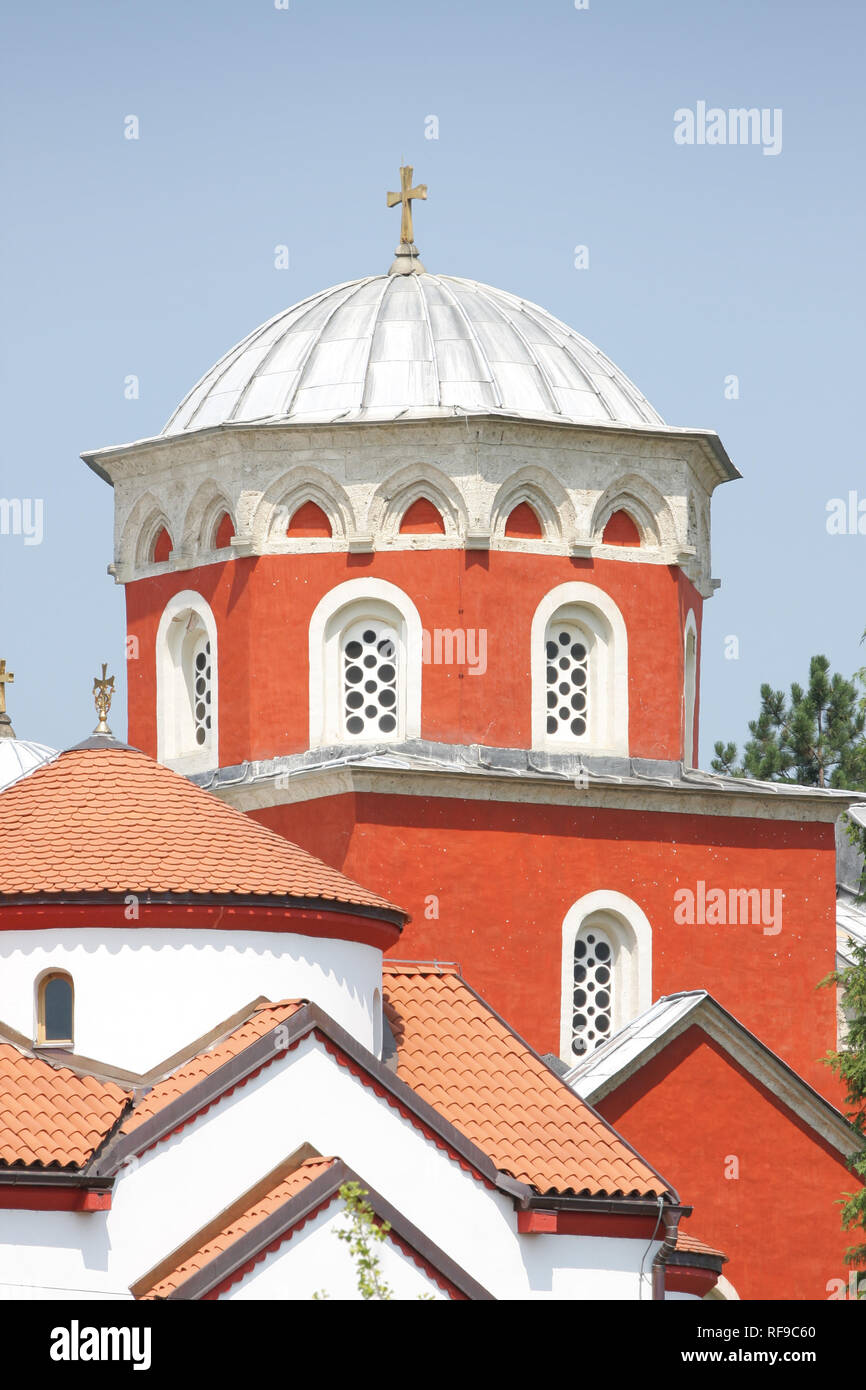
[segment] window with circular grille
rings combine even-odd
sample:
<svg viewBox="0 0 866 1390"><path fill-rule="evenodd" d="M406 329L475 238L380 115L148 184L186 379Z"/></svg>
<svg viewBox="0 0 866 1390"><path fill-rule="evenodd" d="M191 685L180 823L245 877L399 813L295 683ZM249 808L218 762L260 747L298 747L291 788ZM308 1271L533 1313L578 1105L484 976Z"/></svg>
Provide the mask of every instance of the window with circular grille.
<svg viewBox="0 0 866 1390"><path fill-rule="evenodd" d="M354 623L341 635L341 666L344 728L347 738L371 740L398 735L398 657L398 635L394 628L382 620L364 619Z"/></svg>
<svg viewBox="0 0 866 1390"><path fill-rule="evenodd" d="M576 939L574 951L572 1045L575 1055L581 1056L599 1046L611 1035L611 1025L613 1001L613 950L610 939L604 931L594 927L580 933Z"/></svg>
<svg viewBox="0 0 866 1390"><path fill-rule="evenodd" d="M590 656L587 635L574 623L554 621L549 625L546 636L546 729L549 737L567 740L583 737L587 733L589 717L589 662Z"/></svg>
<svg viewBox="0 0 866 1390"><path fill-rule="evenodd" d="M196 635L192 650L191 695L194 740L198 747L203 747L209 742L211 729L212 678L211 647L207 634L200 629Z"/></svg>

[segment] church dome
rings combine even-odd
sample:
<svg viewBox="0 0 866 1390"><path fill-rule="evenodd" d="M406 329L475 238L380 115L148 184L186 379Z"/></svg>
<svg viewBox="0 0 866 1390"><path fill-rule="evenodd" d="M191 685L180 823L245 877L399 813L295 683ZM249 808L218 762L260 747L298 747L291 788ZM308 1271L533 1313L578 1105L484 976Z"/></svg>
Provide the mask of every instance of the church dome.
<svg viewBox="0 0 866 1390"><path fill-rule="evenodd" d="M366 277L329 288L289 308L252 332L207 372L181 403L162 432L168 437L223 425L426 419L465 414L495 414L535 421L643 427L665 424L634 384L598 348L540 307L513 294L466 279L424 272Z"/></svg>
<svg viewBox="0 0 866 1390"><path fill-rule="evenodd" d="M0 792L41 765L57 756L56 750L31 741L5 737L0 739Z"/></svg>

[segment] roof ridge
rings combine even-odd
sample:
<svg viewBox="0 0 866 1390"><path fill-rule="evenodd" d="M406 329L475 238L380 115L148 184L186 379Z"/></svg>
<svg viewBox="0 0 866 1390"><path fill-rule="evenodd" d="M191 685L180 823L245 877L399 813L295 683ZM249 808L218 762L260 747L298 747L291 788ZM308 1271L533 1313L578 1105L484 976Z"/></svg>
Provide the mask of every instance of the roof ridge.
<svg viewBox="0 0 866 1390"><path fill-rule="evenodd" d="M679 1202L675 1189L592 1105L568 1086L535 1051L454 969L447 972L450 989L449 1008L440 1008L442 991L424 983L442 972L409 967L385 972L390 977L386 999L396 1018L391 1021L397 1047L397 1075L488 1156L499 1171L545 1195L585 1192L589 1195L655 1195ZM489 1103L480 1097L490 1091L497 1097Z"/></svg>
<svg viewBox="0 0 866 1390"><path fill-rule="evenodd" d="M385 957L382 964L383 973L394 974L414 974L457 975L462 979L461 967L458 962L419 961L392 959Z"/></svg>

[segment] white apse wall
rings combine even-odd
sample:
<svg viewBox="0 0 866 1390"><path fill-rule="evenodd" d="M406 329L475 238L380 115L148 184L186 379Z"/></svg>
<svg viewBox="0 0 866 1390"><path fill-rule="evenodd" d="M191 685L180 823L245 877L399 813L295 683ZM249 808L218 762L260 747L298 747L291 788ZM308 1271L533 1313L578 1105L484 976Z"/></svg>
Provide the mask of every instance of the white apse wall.
<svg viewBox="0 0 866 1390"><path fill-rule="evenodd" d="M74 1053L141 1073L173 1055L260 996L275 1001L294 998L311 999L369 1050L379 1043L376 1021L381 990L382 954L378 948L353 942L285 933L204 929L84 928L0 932L0 1021L33 1040L36 1036L36 982L46 970L64 970L72 977L75 992Z"/></svg>

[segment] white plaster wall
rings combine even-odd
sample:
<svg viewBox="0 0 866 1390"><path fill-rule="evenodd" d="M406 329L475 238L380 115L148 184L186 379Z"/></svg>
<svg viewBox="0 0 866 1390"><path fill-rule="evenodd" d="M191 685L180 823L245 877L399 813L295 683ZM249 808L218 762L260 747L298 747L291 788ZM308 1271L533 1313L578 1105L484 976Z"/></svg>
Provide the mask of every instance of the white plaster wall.
<svg viewBox="0 0 866 1390"><path fill-rule="evenodd" d="M75 990L75 1053L134 1071L147 1071L208 1032L260 995L274 1001L295 998L312 999L368 1049L374 1045L374 990L381 990L381 950L357 943L285 933L204 929L96 928L0 932L0 1020L29 1037L35 1038L35 980L47 968L63 969L72 976Z"/></svg>
<svg viewBox="0 0 866 1390"><path fill-rule="evenodd" d="M111 1251L108 1227L110 1212L91 1213L9 1210L0 1212L0 1300L60 1300L71 1297L86 1299L131 1299L128 1284L118 1283L116 1270L111 1267Z"/></svg>
<svg viewBox="0 0 866 1390"><path fill-rule="evenodd" d="M356 1265L345 1242L339 1241L337 1231L346 1228L340 1198L292 1236L290 1240L256 1264L247 1276L220 1296L227 1300L311 1300L314 1292L325 1293L331 1300L360 1300ZM437 1284L388 1238L374 1247L379 1260L380 1276L397 1301L433 1297L440 1301L449 1298Z"/></svg>
<svg viewBox="0 0 866 1390"><path fill-rule="evenodd" d="M332 1058L321 1043L309 1038L181 1131L129 1164L117 1181L108 1226L110 1286L119 1290L137 1279L307 1141L323 1154L340 1157L497 1298L595 1298L634 1299L639 1295L638 1273L647 1242L563 1236L519 1236L512 1200L472 1177L394 1109ZM311 1266L315 1287L326 1287L332 1276L333 1251L317 1274ZM656 1244L646 1254L645 1271L651 1266ZM0 1281L7 1278L0 1250Z"/></svg>

